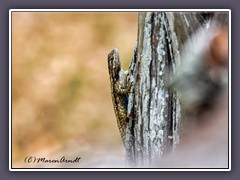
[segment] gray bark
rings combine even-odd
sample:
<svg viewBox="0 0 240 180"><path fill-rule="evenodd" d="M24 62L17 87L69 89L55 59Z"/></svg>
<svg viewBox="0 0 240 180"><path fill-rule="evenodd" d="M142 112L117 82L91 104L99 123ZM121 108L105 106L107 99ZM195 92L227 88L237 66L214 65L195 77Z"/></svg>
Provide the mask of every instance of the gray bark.
<svg viewBox="0 0 240 180"><path fill-rule="evenodd" d="M180 50L183 44L190 35L198 28L199 24L197 18L189 13L171 12L143 12L139 13L138 32L138 39L134 55L130 67L130 81L134 83L131 90L129 97L128 114L131 119L127 125L126 134L126 158L129 166L142 167L149 166L151 162L175 150L180 141L183 127L187 120L183 118L184 114L181 109L181 105L178 94L169 88L169 83L173 74L176 72L176 68L181 64Z"/></svg>

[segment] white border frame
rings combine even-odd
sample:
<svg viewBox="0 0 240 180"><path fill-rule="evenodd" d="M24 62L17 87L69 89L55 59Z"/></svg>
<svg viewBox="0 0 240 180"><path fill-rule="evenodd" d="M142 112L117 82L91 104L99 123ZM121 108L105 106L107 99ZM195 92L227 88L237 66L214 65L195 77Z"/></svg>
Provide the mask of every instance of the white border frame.
<svg viewBox="0 0 240 180"><path fill-rule="evenodd" d="M231 10L229 9L10 9L9 12L9 171L231 171ZM102 169L98 168L90 168L86 169L80 168L79 169L73 168L40 168L42 169L34 168L12 168L12 129L12 71L12 36L11 38L12 32L12 12L33 12L38 12L142 12L165 11L171 12L175 11L177 12L206 11L219 11L217 12L225 11L229 12L229 69L228 76L229 82L228 95L229 93L228 100L228 110L229 132L228 136L229 146L229 151L228 158L229 168L224 169L216 168L211 168L207 169L203 168L193 169L184 168L180 169L176 168L163 169L159 168L160 169L154 168L111 168L113 169L106 168Z"/></svg>

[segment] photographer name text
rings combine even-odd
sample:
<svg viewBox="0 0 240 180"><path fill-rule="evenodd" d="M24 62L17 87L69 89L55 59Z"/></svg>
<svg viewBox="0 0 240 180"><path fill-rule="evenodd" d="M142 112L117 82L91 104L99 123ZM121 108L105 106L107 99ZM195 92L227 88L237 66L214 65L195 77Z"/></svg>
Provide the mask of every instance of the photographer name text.
<svg viewBox="0 0 240 180"><path fill-rule="evenodd" d="M79 162L81 158L82 157L77 157L74 159L69 159L65 158L65 156L60 157L62 158L56 159L48 159L44 157L28 156L24 159L24 162L28 164L41 163L79 163Z"/></svg>

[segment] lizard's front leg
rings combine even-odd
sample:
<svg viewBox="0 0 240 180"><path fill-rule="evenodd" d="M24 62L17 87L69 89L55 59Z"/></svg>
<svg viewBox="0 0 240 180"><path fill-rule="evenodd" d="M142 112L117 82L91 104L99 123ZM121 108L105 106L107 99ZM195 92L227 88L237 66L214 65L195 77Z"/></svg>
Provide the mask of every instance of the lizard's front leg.
<svg viewBox="0 0 240 180"><path fill-rule="evenodd" d="M130 91L131 87L131 83L129 83L128 82L127 87L122 87L121 85L117 84L115 84L115 89L117 94L123 95L127 95Z"/></svg>

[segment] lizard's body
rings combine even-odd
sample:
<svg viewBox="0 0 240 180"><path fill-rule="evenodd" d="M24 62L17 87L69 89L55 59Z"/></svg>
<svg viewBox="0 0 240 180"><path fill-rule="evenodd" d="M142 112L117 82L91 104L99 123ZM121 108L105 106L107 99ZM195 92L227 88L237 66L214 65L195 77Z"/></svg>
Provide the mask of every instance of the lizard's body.
<svg viewBox="0 0 240 180"><path fill-rule="evenodd" d="M111 86L111 91L113 104L118 126L123 143L125 144L126 123L128 122L127 111L128 98L128 94L130 90L131 87L128 81L128 71L124 71L121 69L121 65L119 57L118 50L115 48L109 53L108 58L108 66L110 78Z"/></svg>

